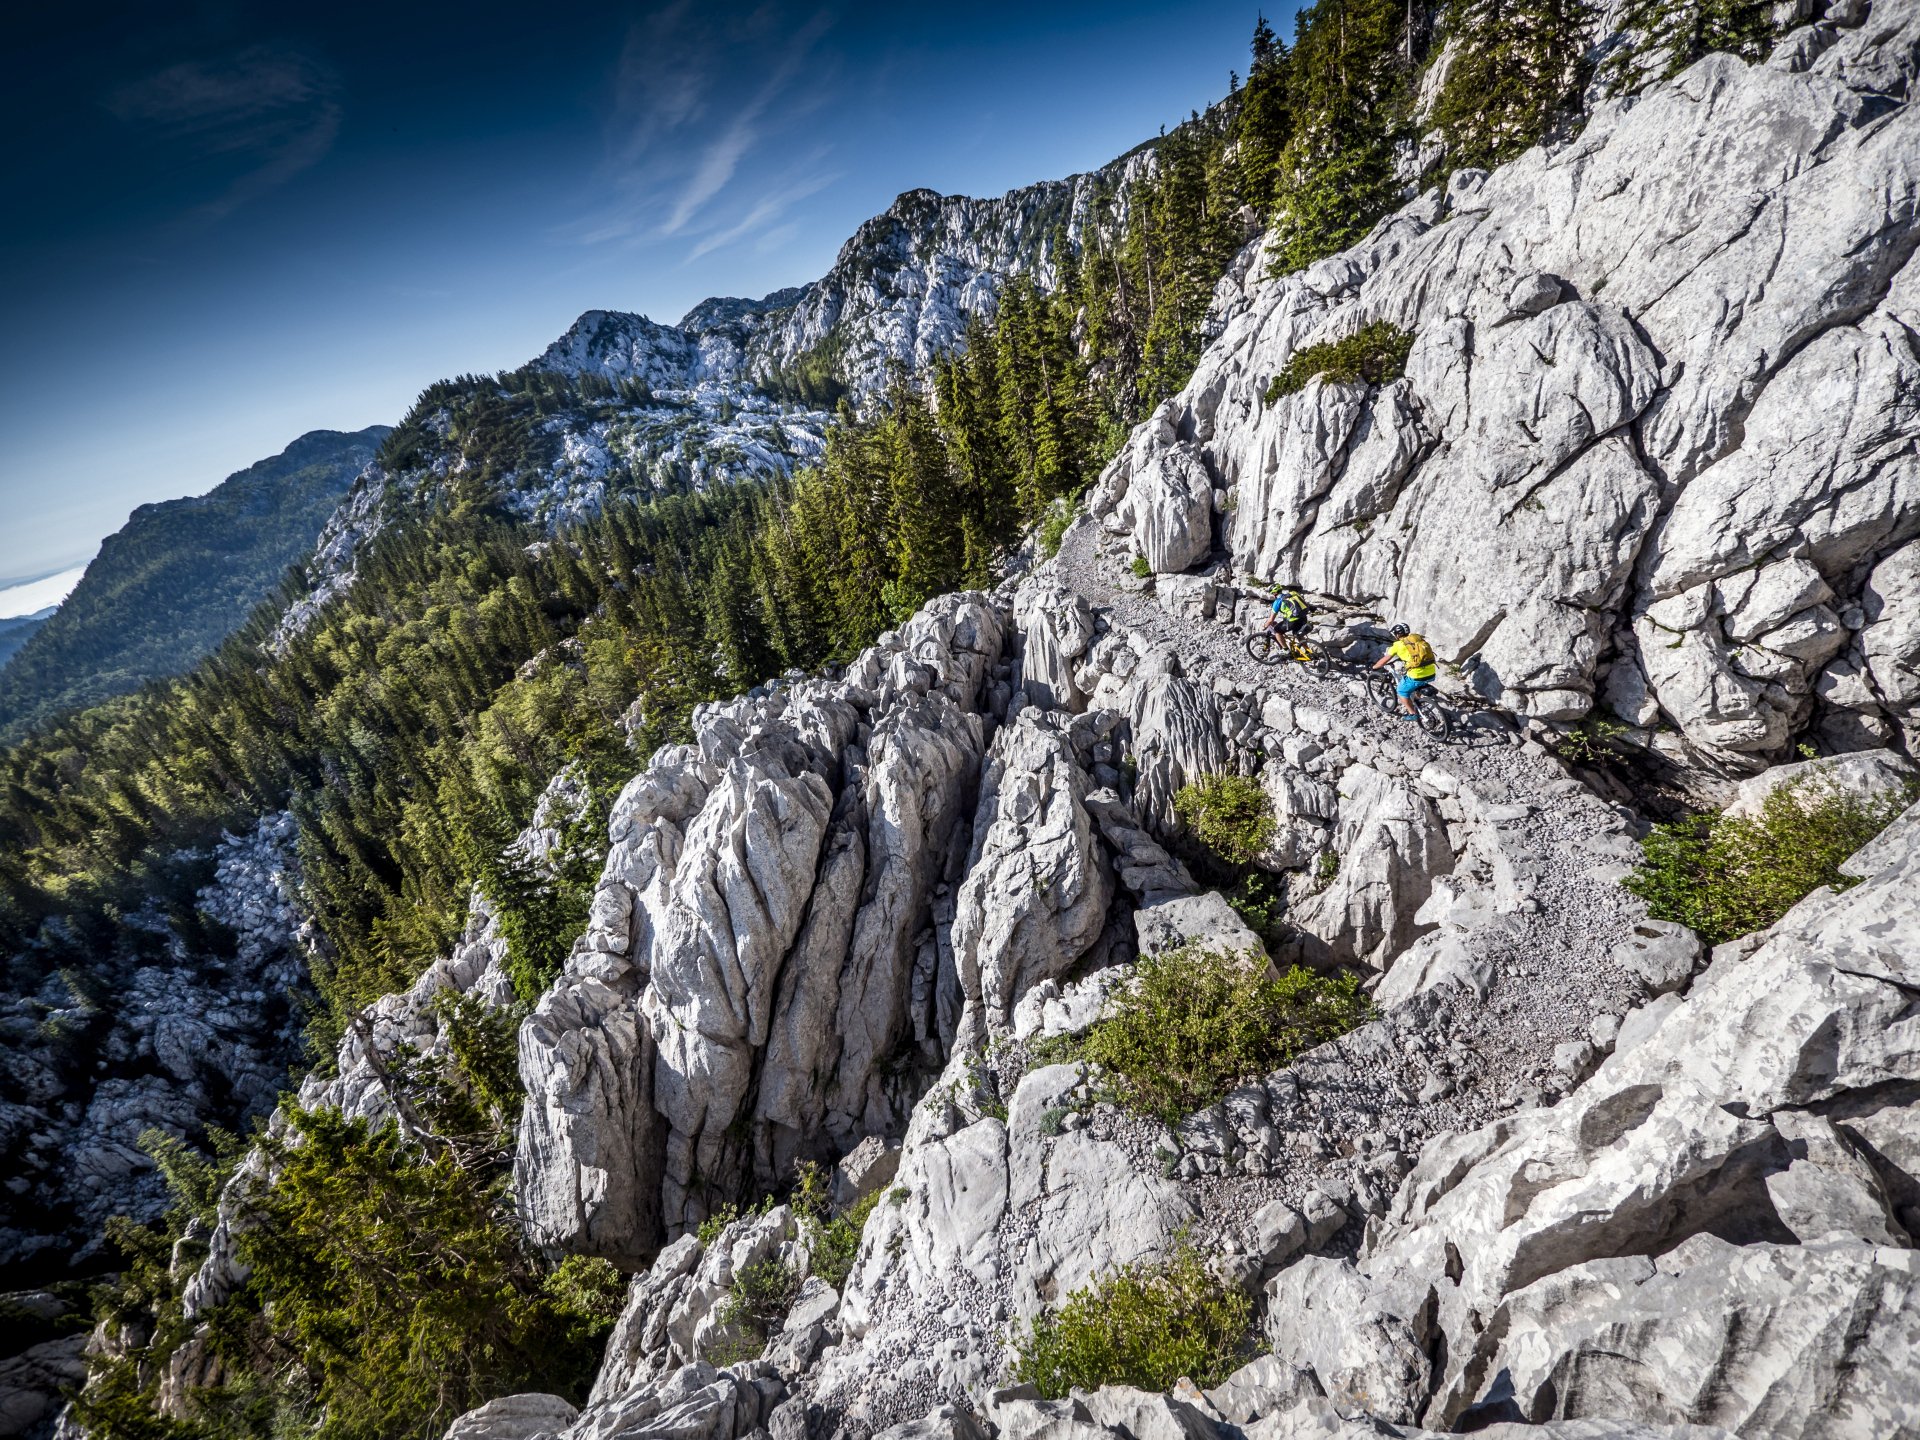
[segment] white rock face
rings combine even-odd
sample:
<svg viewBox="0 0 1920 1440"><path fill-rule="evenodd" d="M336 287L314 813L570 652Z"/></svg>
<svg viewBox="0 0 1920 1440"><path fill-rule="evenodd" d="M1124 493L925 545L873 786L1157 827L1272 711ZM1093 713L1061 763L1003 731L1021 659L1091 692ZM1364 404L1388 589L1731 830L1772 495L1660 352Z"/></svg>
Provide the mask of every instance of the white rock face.
<svg viewBox="0 0 1920 1440"><path fill-rule="evenodd" d="M1594 1077L1553 1110L1532 1111L1420 1161L1355 1265L1333 1259L1286 1271L1269 1289L1269 1328L1333 1396L1389 1395L1381 1415L1434 1424L1505 1415L1531 1421L1629 1414L1772 1435L1890 1434L1910 1422L1916 1398L1906 1357L1920 1334L1920 1296L1911 1237L1914 1150L1895 1141L1892 1154L1874 1149L1854 1117L1874 1114L1881 1134L1912 1133L1920 1088L1920 1036L1909 1013L1920 934L1920 806L1847 864L1865 882L1840 896L1817 891L1782 920L1756 950L1719 957L1645 1038L1620 1046ZM1330 1339L1310 1324L1312 1307L1333 1294L1349 1315L1380 1317Z"/></svg>
<svg viewBox="0 0 1920 1440"><path fill-rule="evenodd" d="M521 1031L521 1068L530 1094L515 1166L521 1212L538 1243L639 1264L758 1173L769 1183L799 1156L849 1150L865 1133L899 1128L911 1096L898 1093L886 1069L904 1043L936 1069L959 1016L959 985L951 949L928 932L939 910L952 925L950 869L965 856L965 801L977 783L985 732L975 707L985 675L1001 654L1001 614L977 595L939 601L858 661L841 682L808 681L697 714L698 746L664 750L615 804L600 899L565 972Z"/></svg>
<svg viewBox="0 0 1920 1440"><path fill-rule="evenodd" d="M1433 804L1407 781L1382 774L1363 765L1353 765L1339 776L1340 820L1333 839L1340 869L1326 888L1307 897L1293 912L1293 922L1308 938L1307 957L1317 964L1359 965L1380 970L1408 947L1417 932L1416 914L1427 899L1436 878L1452 870L1453 858L1443 822Z"/></svg>
<svg viewBox="0 0 1920 1440"><path fill-rule="evenodd" d="M1742 782L1724 813L1734 817L1753 817L1760 813L1767 796L1784 787L1795 786L1795 793L1811 803L1827 796L1842 796L1861 801L1885 801L1903 794L1920 779L1920 770L1904 757L1890 751L1867 751L1777 766Z"/></svg>
<svg viewBox="0 0 1920 1440"><path fill-rule="evenodd" d="M1606 702L1633 726L1674 725L1692 762L1738 773L1756 770L1815 720L1830 745L1861 749L1912 729L1920 528L1920 361L1911 326L1920 289L1912 201L1920 173L1920 115L1879 95L1906 95L1914 67L1912 7L1882 2L1872 23L1783 51L1767 66L1715 55L1630 101L1601 104L1577 139L1416 199L1351 251L1276 281L1259 258L1223 283L1216 300L1218 332L1187 387L1121 453L1090 499L1097 522L1137 538L1169 471L1203 465L1236 496L1226 544L1237 570L1369 604L1421 628L1446 661L1480 656L1471 684L1522 714L1567 724ZM1267 405L1267 383L1304 347L1338 339L1373 321L1392 321L1415 336L1404 379L1374 387L1317 380ZM1194 518L1182 545L1156 520L1149 560L1193 563L1210 524Z"/></svg>
<svg viewBox="0 0 1920 1440"><path fill-rule="evenodd" d="M953 928L953 947L960 983L970 1009L987 1028L998 1032L1010 1026L1016 1002L1038 983L1063 976L1098 939L1106 921L1113 886L1085 802L1090 786L1064 734L1044 727L1030 708L997 735L982 776L966 879L960 888Z"/></svg>
<svg viewBox="0 0 1920 1440"><path fill-rule="evenodd" d="M565 1431L578 1415L574 1406L558 1396L536 1393L503 1396L460 1416L448 1428L445 1440L542 1440Z"/></svg>

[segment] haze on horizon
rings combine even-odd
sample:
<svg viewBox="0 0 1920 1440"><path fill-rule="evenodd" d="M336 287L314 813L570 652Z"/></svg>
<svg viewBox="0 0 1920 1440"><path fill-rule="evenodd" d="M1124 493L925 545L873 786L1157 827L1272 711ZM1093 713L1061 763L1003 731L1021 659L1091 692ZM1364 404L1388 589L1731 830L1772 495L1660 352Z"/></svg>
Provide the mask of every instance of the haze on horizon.
<svg viewBox="0 0 1920 1440"><path fill-rule="evenodd" d="M1243 73L1257 6L1241 3L984 5L963 16L859 4L820 8L777 0L743 11L672 5L342 7L305 13L215 1L156 10L124 4L74 20L45 10L25 20L7 53L4 109L15 141L1 162L14 216L0 242L0 514L0 576L40 576L83 560L140 504L200 492L310 430L394 422L432 380L523 364L588 308L625 309L672 321L709 294L758 295L823 274L847 234L909 187L983 195L1097 166L1225 93L1229 69ZM1268 18L1290 34L1292 5Z"/></svg>

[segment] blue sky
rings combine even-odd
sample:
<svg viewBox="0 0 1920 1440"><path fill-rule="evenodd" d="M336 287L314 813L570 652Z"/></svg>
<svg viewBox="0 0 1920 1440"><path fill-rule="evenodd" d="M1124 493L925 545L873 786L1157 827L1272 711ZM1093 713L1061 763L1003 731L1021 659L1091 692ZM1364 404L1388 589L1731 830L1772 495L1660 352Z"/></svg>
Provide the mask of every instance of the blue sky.
<svg viewBox="0 0 1920 1440"><path fill-rule="evenodd" d="M1224 93L1229 69L1243 70L1257 6L1242 3L922 6L470 4L455 7L205 3L75 7L84 23L47 8L8 37L0 93L9 141L0 162L10 215L0 248L0 580L44 573L81 560L140 503L201 491L308 430L394 422L433 379L524 363L587 308L628 309L671 321L708 294L757 295L819 276L853 227L909 187L982 195L1096 166Z"/></svg>

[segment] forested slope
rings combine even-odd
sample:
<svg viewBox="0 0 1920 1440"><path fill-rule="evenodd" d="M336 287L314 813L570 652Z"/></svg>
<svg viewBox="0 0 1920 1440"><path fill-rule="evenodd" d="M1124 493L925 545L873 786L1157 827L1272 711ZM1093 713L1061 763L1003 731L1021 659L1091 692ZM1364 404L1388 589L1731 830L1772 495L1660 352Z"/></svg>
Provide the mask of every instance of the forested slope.
<svg viewBox="0 0 1920 1440"><path fill-rule="evenodd" d="M108 537L81 580L56 613L0 671L0 737L17 737L41 719L136 689L148 679L181 673L208 654L278 587L287 568L311 549L320 529L389 430L376 426L356 432L315 431L301 437L280 454L230 476L205 495L139 507L121 530Z"/></svg>

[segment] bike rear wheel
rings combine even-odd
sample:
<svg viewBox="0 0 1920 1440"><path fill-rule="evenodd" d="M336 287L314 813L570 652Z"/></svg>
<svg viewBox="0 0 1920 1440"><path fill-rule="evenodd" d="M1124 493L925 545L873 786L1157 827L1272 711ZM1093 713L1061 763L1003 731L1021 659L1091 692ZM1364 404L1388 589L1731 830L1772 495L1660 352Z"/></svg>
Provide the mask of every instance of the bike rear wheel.
<svg viewBox="0 0 1920 1440"><path fill-rule="evenodd" d="M1265 665L1276 665L1283 658L1273 636L1261 630L1246 637L1245 647L1249 655L1255 662Z"/></svg>
<svg viewBox="0 0 1920 1440"><path fill-rule="evenodd" d="M1430 686L1423 686L1413 695L1415 711L1420 726L1431 736L1443 740L1448 737L1451 727L1451 717L1435 690Z"/></svg>
<svg viewBox="0 0 1920 1440"><path fill-rule="evenodd" d="M1332 666L1332 659L1322 645L1313 641L1302 641L1302 648L1307 655L1306 663L1317 676L1324 677L1330 673Z"/></svg>

